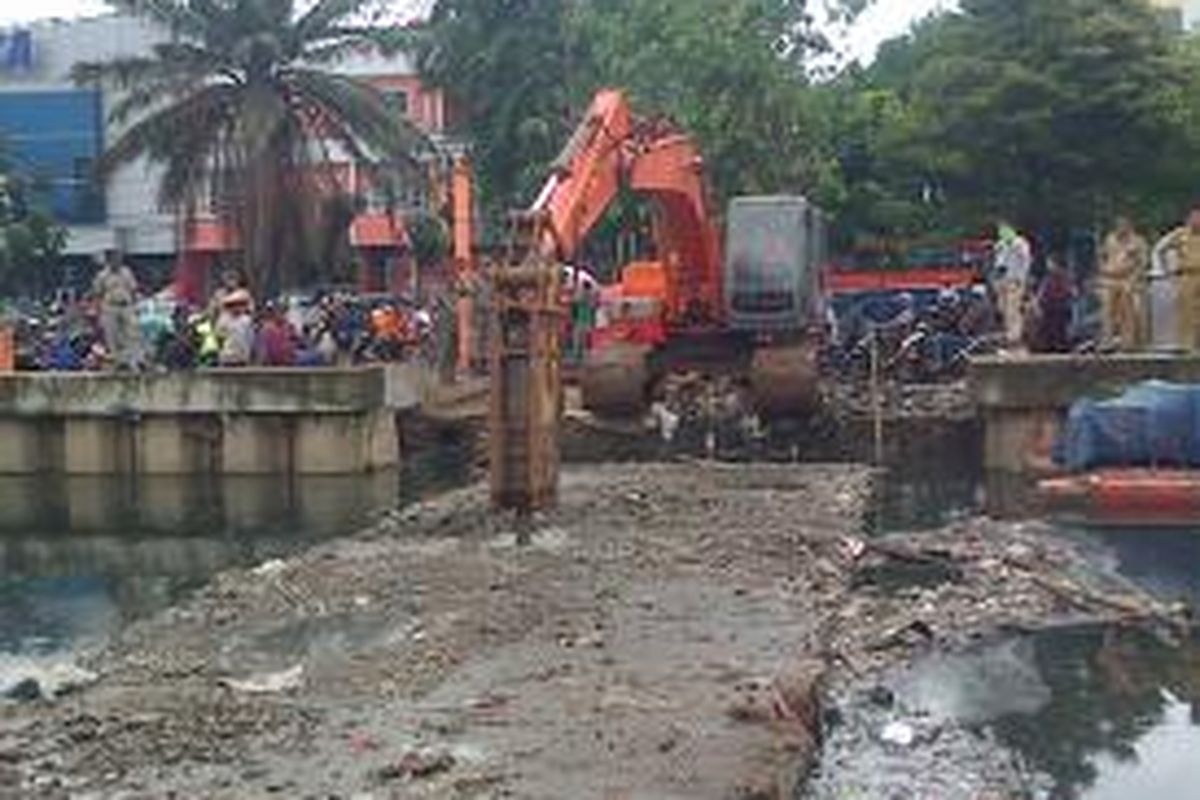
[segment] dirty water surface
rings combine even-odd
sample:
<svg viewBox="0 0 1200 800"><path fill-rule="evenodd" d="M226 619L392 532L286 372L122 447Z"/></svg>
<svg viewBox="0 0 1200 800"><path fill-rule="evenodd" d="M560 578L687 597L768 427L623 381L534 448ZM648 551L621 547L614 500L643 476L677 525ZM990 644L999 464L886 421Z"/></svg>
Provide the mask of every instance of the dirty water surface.
<svg viewBox="0 0 1200 800"><path fill-rule="evenodd" d="M802 797L814 800L845 798L935 797L945 800L1016 796L1052 800L1193 800L1200 774L1200 637L1168 642L1145 630L1082 624L988 642L954 653L932 653L868 686L844 692L832 717L821 766Z"/></svg>
<svg viewBox="0 0 1200 800"><path fill-rule="evenodd" d="M94 478L41 476L0 478L0 698L31 677L48 690L74 673L76 663L99 649L129 623L153 616L186 598L226 569L259 565L292 556L322 541L351 534L369 524L381 511L421 500L472 480L470 442L462 436L440 436L436 446L415 451L401 471L354 477ZM304 647L335 649L345 636L360 637L368 634L353 627L350 632L297 630L288 642L267 642L263 650Z"/></svg>
<svg viewBox="0 0 1200 800"><path fill-rule="evenodd" d="M896 797L935 797L941 800L1024 797L1042 800L1193 800L1200 796L1200 634L1063 622L1040 631L998 639L949 652L931 651L904 669L838 690L820 766L801 796L810 800L889 800ZM1141 589L1162 602L1200 608L1200 530L1102 529L1032 521L1046 536L1074 544L1097 572ZM912 468L885 476L868 530L871 535L929 530L970 517L983 503L983 482L977 469L918 463ZM863 571L862 578L889 592L917 591L958 579L946 566L901 563L879 574Z"/></svg>

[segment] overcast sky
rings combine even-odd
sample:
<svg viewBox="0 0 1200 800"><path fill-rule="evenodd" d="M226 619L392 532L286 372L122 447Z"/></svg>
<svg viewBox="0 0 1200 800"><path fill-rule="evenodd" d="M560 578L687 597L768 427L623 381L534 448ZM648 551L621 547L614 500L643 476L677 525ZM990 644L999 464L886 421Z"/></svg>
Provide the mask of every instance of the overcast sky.
<svg viewBox="0 0 1200 800"><path fill-rule="evenodd" d="M850 34L848 43L851 56L869 58L881 41L904 32L910 23L947 4L947 0L876 0L874 6L866 12ZM0 25L28 22L35 19L54 17L68 18L75 16L101 13L107 9L102 0L34 0L28 3L17 0L0 0Z"/></svg>
<svg viewBox="0 0 1200 800"><path fill-rule="evenodd" d="M851 57L871 58L880 43L905 32L912 23L935 11L954 6L954 0L877 0L861 17L850 32L848 44Z"/></svg>

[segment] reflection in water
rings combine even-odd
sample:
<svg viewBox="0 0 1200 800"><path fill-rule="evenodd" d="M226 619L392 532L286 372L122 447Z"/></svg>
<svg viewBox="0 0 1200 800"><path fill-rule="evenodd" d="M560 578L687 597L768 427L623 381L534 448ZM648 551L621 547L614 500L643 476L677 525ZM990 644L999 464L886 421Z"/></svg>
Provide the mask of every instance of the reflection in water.
<svg viewBox="0 0 1200 800"><path fill-rule="evenodd" d="M1112 800L1143 797L1158 800L1190 800L1196 796L1196 754L1200 752L1200 643L1196 639L1178 647L1170 646L1143 631L1087 628L1042 635L1036 639L1037 664L1054 699L1037 715L1004 717L996 722L1000 738L1020 750L1032 765L1052 775L1056 782L1055 799ZM1179 753L1192 753L1191 768L1180 772ZM1121 793L1136 786L1142 790Z"/></svg>
<svg viewBox="0 0 1200 800"><path fill-rule="evenodd" d="M371 512L395 502L398 477L393 473L374 476L294 479L267 477L213 479L173 478L0 478L0 693L34 666L97 645L126 621L159 611L222 570L284 556L324 538L351 532L368 521Z"/></svg>
<svg viewBox="0 0 1200 800"><path fill-rule="evenodd" d="M906 707L967 724L987 722L1002 743L1017 751L1028 766L1051 777L1053 800L1194 800L1196 793L1200 748L1200 638L1180 645L1168 644L1141 630L1091 627L1056 630L955 656L933 655L899 677L895 686Z"/></svg>
<svg viewBox="0 0 1200 800"><path fill-rule="evenodd" d="M0 694L22 677L96 646L127 622L157 612L208 581L215 573L293 554L321 540L349 534L368 523L374 512L402 503L410 503L467 483L472 477L474 442L468 431L450 429L439 431L428 446L410 451L402 471L365 476L309 477L143 477L138 479L47 476L0 478Z"/></svg>

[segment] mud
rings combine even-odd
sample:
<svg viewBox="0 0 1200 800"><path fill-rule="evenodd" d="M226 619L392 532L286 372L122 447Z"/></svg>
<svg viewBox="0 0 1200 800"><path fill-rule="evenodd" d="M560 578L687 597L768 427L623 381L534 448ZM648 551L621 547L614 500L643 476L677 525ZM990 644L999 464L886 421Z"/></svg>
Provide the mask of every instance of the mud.
<svg viewBox="0 0 1200 800"><path fill-rule="evenodd" d="M929 652L1005 630L1037 627L1050 619L1170 615L1111 577L1092 574L1071 544L1037 529L967 522L932 536L859 539L870 505L872 473L860 468L687 465L578 468L564 474L560 510L528 521L492 515L481 486L390 514L360 535L317 547L298 557L222 574L187 603L126 630L105 652L83 666L99 675L96 684L63 698L0 708L0 797L373 798L766 798L791 796L817 754L817 695L833 694ZM896 564L949 565L918 571L919 581Z"/></svg>

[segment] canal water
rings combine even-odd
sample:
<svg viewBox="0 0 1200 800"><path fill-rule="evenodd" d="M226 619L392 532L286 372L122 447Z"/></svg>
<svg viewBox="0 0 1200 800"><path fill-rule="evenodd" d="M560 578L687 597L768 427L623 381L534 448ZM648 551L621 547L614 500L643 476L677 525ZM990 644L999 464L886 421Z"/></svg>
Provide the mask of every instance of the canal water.
<svg viewBox="0 0 1200 800"><path fill-rule="evenodd" d="M1145 629L1083 626L999 639L960 653L936 653L886 680L890 703L880 706L874 686L844 700L841 725L833 727L821 768L803 797L819 800L848 797L877 800L901 797L973 798L985 795L988 777L1024 787L1021 796L1041 800L1192 800L1200 799L1200 633L1180 638ZM975 515L985 507L985 481L978 469L979 453L966 439L933 458L910 453L892 462L883 478L868 533L928 531ZM1076 543L1099 569L1120 575L1167 602L1181 602L1200 610L1200 530L1100 529L1062 525L1051 531ZM911 749L885 741L885 731L898 724L916 738Z"/></svg>
<svg viewBox="0 0 1200 800"><path fill-rule="evenodd" d="M248 477L217 479L147 478L0 478L0 696L27 676L47 680L131 621L162 611L225 569L251 566L298 552L322 540L347 535L368 524L377 511L416 501L469 481L473 458L466 437L446 436L412 456L402 471L363 477L308 478Z"/></svg>

